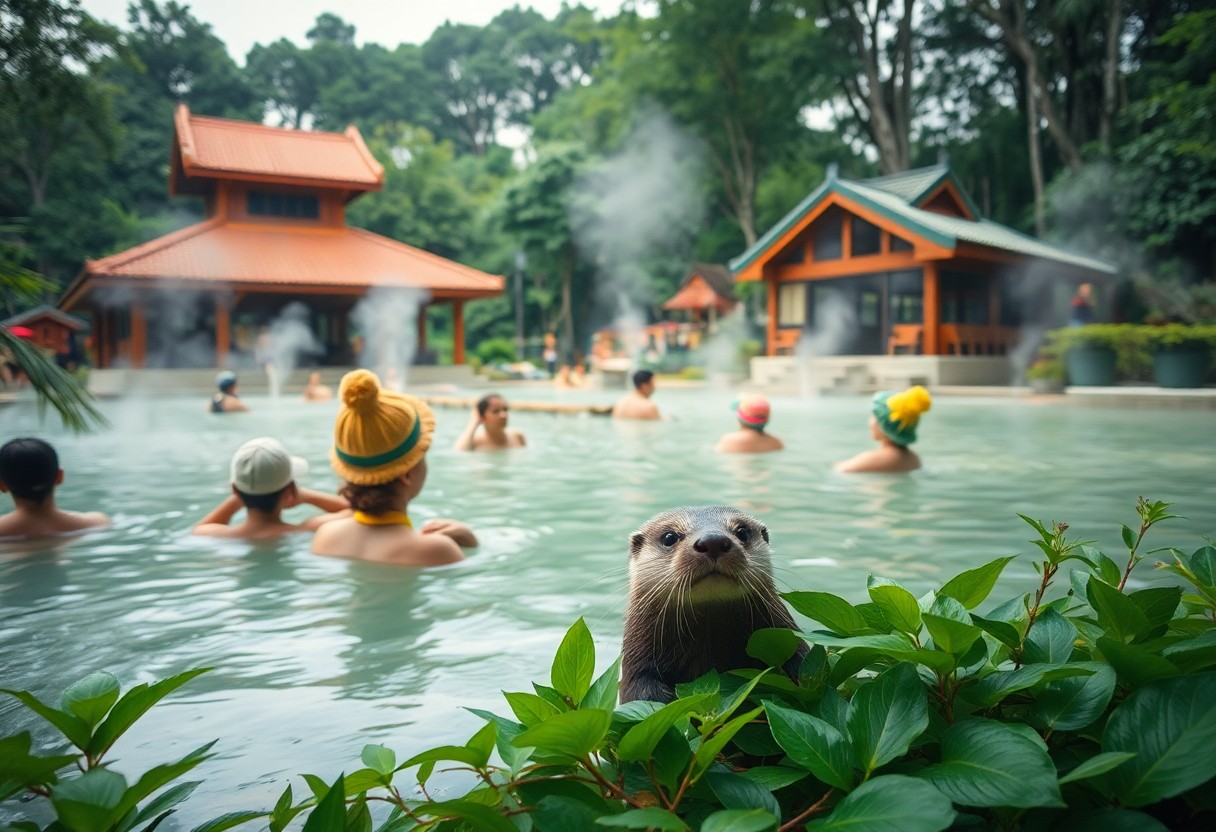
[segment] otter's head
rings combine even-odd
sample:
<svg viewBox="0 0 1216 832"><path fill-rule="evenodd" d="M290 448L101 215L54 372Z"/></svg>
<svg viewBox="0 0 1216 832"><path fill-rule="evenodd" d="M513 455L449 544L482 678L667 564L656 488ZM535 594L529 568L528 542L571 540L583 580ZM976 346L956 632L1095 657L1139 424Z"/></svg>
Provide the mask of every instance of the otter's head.
<svg viewBox="0 0 1216 832"><path fill-rule="evenodd" d="M630 573L633 594L659 592L661 587L678 592L675 597L693 602L727 600L771 590L771 568L768 530L759 520L737 509L722 506L677 508L654 516L631 536Z"/></svg>

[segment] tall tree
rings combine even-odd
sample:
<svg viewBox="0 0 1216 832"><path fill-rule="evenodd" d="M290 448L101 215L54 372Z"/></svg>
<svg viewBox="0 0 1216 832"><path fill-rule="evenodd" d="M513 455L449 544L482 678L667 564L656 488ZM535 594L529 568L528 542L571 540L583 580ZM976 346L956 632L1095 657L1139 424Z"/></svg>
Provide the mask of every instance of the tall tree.
<svg viewBox="0 0 1216 832"><path fill-rule="evenodd" d="M423 62L431 74L439 96L446 104L442 117L446 133L457 141L461 148L478 155L484 155L490 145L496 142L498 131L509 115L511 98L518 88L520 72L506 57L507 37L501 28L490 26L482 27L448 22L436 29L422 48Z"/></svg>
<svg viewBox="0 0 1216 832"><path fill-rule="evenodd" d="M799 114L825 90L818 60L818 29L797 3L782 0L657 0L658 16L642 23L644 41L631 55L630 82L645 94L654 97L682 124L704 140L720 183L725 211L738 225L748 246L756 242L755 196L759 177L781 149L806 133Z"/></svg>
<svg viewBox="0 0 1216 832"><path fill-rule="evenodd" d="M827 39L827 46L836 53L840 77L849 109L877 151L882 172L888 174L907 170L911 163L911 133L915 110L913 98L914 73L919 47L914 21L915 0L822 0L818 5L835 28L835 36Z"/></svg>

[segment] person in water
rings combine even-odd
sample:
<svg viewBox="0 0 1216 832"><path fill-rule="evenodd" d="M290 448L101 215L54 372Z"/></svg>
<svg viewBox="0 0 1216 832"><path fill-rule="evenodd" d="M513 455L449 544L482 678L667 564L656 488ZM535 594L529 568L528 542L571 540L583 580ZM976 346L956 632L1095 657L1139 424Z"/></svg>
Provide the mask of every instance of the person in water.
<svg viewBox="0 0 1216 832"><path fill-rule="evenodd" d="M221 371L216 378L217 392L212 397L209 404L209 409L211 413L244 412L249 410L248 406L238 397L238 382L236 374L230 371Z"/></svg>
<svg viewBox="0 0 1216 832"><path fill-rule="evenodd" d="M618 400L612 411L612 418L617 419L644 420L657 420L662 418L659 409L650 399L655 390L654 372L642 369L635 372L631 378L635 389Z"/></svg>
<svg viewBox="0 0 1216 832"><path fill-rule="evenodd" d="M884 391L876 393L872 399L870 426L872 436L879 444L878 448L863 452L836 465L835 470L847 473L899 473L911 471L922 466L918 456L910 447L917 439L916 431L921 415L931 408L931 396L924 387L918 385L898 393Z"/></svg>
<svg viewBox="0 0 1216 832"><path fill-rule="evenodd" d="M453 447L459 451L486 451L526 447L526 440L522 432L517 429L507 427L509 407L504 398L496 393L490 393L480 398L471 414L470 422Z"/></svg>
<svg viewBox="0 0 1216 832"><path fill-rule="evenodd" d="M353 516L324 524L313 537L312 550L315 554L383 563L421 567L443 565L464 559L461 547L477 546L477 540L470 528L454 520L430 520L416 532L407 512L410 502L422 491L427 475L426 453L431 444L436 420L429 407L419 398L382 389L377 375L365 370L356 370L343 377L338 391L342 404L335 421L331 466L347 482L341 492L354 510Z"/></svg>
<svg viewBox="0 0 1216 832"><path fill-rule="evenodd" d="M15 510L0 517L0 538L30 538L75 533L109 525L107 516L98 512L80 513L61 510L56 506L54 492L64 479L64 471L60 468L57 453L49 443L37 438L15 438L0 448L0 492L11 494Z"/></svg>
<svg viewBox="0 0 1216 832"><path fill-rule="evenodd" d="M321 383L321 376L319 372L311 372L303 391L303 397L305 401L328 401L333 399L333 392L331 388Z"/></svg>
<svg viewBox="0 0 1216 832"><path fill-rule="evenodd" d="M278 440L263 436L244 443L233 456L230 467L231 495L202 519L193 529L194 535L255 540L263 540L300 532L313 532L324 523L348 515L349 504L341 497L300 487L297 482L307 471L307 463L301 458L292 456ZM304 504L316 506L325 513L310 518L299 524L287 523L280 515L287 509ZM243 507L247 514L241 523L232 526L232 519Z"/></svg>
<svg viewBox="0 0 1216 832"><path fill-rule="evenodd" d="M769 421L771 413L770 404L764 396L756 394L743 395L733 404L739 424L739 430L722 435L715 447L715 451L723 453L761 453L784 450L784 444L780 439L766 432L765 428Z"/></svg>

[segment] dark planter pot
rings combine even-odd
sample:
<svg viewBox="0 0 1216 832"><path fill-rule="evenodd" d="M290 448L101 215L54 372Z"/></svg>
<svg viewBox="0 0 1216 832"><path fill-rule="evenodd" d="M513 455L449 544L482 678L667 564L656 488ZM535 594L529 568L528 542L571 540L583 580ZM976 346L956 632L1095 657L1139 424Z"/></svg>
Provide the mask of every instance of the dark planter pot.
<svg viewBox="0 0 1216 832"><path fill-rule="evenodd" d="M1113 386L1116 379L1116 355L1113 349L1102 347L1081 347L1068 350L1066 357L1066 366L1070 384L1078 386Z"/></svg>
<svg viewBox="0 0 1216 832"><path fill-rule="evenodd" d="M1206 379L1209 365L1209 353L1204 349L1168 348L1159 350L1154 355L1154 376L1160 386L1166 388L1195 388L1202 387Z"/></svg>

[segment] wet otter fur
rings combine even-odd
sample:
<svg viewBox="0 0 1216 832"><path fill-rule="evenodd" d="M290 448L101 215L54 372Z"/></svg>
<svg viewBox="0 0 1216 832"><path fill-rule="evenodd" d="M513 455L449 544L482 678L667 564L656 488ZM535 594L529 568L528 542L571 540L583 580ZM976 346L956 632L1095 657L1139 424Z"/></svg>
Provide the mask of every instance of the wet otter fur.
<svg viewBox="0 0 1216 832"><path fill-rule="evenodd" d="M691 681L713 669L720 671L766 666L746 653L747 640L756 629L776 627L794 628L794 621L778 595L772 579L768 530L759 520L729 506L677 508L654 516L631 536L630 561L630 594L623 641L620 702L638 700L673 701L676 684ZM794 679L807 648L804 643L783 668Z"/></svg>

